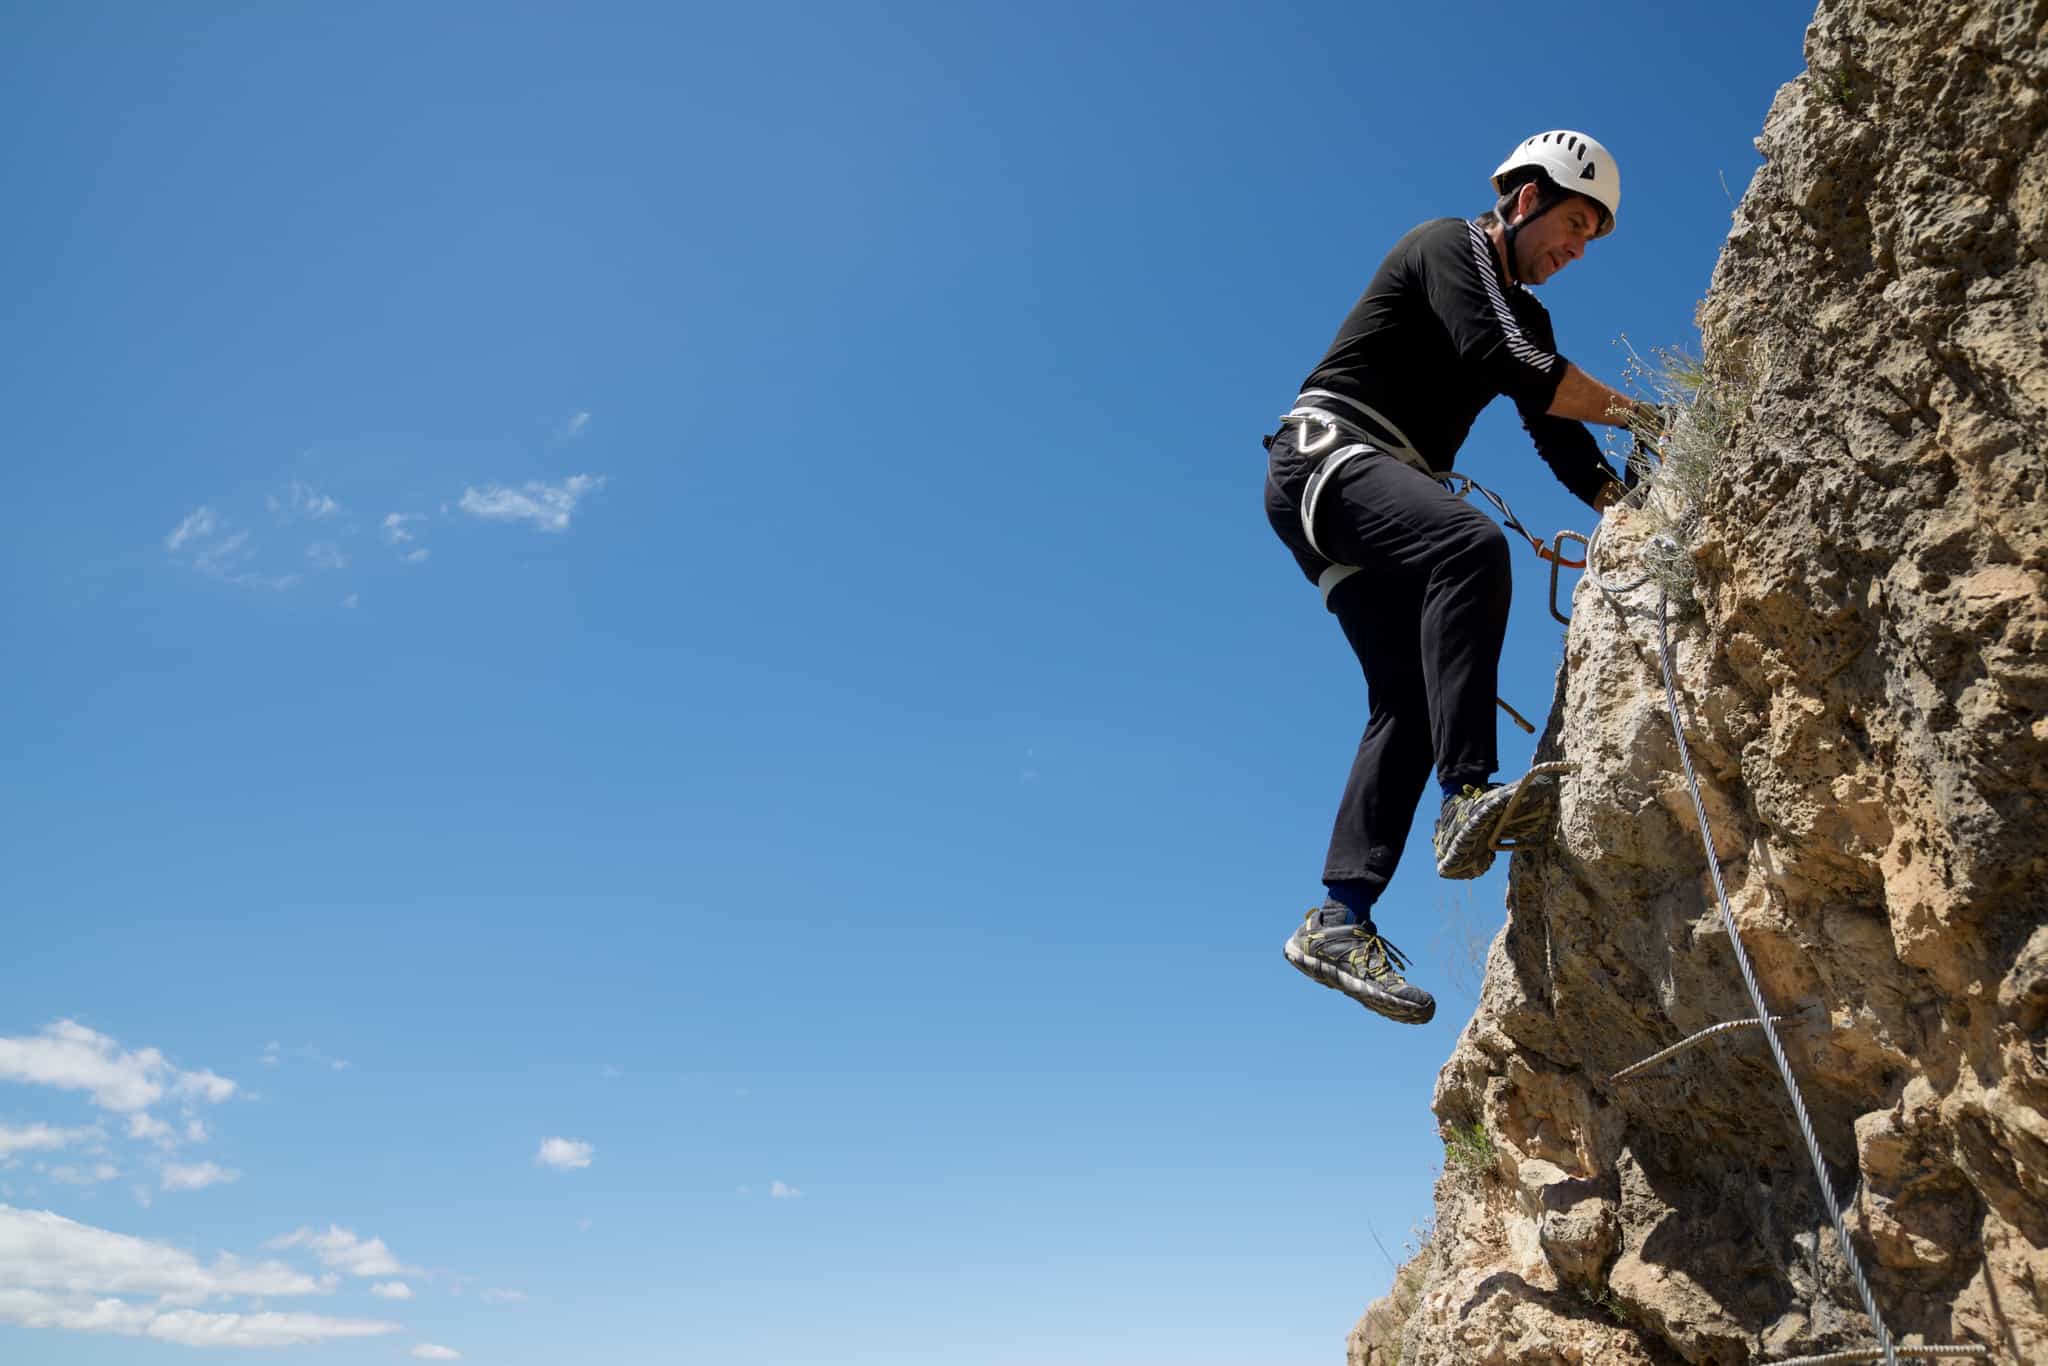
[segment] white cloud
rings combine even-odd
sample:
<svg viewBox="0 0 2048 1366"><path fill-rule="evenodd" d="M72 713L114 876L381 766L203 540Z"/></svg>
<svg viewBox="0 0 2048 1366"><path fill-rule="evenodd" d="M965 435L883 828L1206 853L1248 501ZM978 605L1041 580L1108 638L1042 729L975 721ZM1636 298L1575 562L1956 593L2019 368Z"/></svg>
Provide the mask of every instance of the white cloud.
<svg viewBox="0 0 2048 1366"><path fill-rule="evenodd" d="M167 1096L219 1103L236 1093L236 1083L208 1071L185 1071L172 1066L156 1048L125 1052L113 1039L67 1019L48 1026L38 1036L0 1038L0 1079L88 1092L94 1105L123 1113L143 1110Z"/></svg>
<svg viewBox="0 0 2048 1366"><path fill-rule="evenodd" d="M436 1360L457 1360L461 1358L461 1353L448 1347L423 1342L412 1349L411 1355L417 1358Z"/></svg>
<svg viewBox="0 0 2048 1366"><path fill-rule="evenodd" d="M172 1126L144 1111L137 1111L129 1116L127 1131L128 1137L140 1141L147 1141L166 1148L174 1146L177 1141Z"/></svg>
<svg viewBox="0 0 2048 1366"><path fill-rule="evenodd" d="M359 594L350 593L341 600L340 606L346 609L354 609L359 606L360 598ZM266 1062L274 1062L274 1059L266 1058Z"/></svg>
<svg viewBox="0 0 2048 1366"><path fill-rule="evenodd" d="M109 1163L101 1162L88 1169L68 1164L47 1168L36 1168L54 1180L69 1185L88 1186L117 1178L120 1174L118 1168Z"/></svg>
<svg viewBox="0 0 2048 1366"><path fill-rule="evenodd" d="M592 1144L582 1141L556 1137L543 1139L535 1159L536 1163L551 1166L561 1170L588 1168L591 1164L594 1149Z"/></svg>
<svg viewBox="0 0 2048 1366"><path fill-rule="evenodd" d="M529 1297L523 1292L515 1290L498 1288L490 1288L481 1293L480 1298L486 1302L491 1303L523 1302Z"/></svg>
<svg viewBox="0 0 2048 1366"><path fill-rule="evenodd" d="M247 531L233 531L229 523L207 506L202 506L186 518L165 537L164 544L174 563L188 564L195 572L230 583L268 588L277 591L289 590L301 580L298 574L267 575L240 568L255 556ZM189 552L189 561L176 559L180 552Z"/></svg>
<svg viewBox="0 0 2048 1366"><path fill-rule="evenodd" d="M361 1277L391 1276L410 1272L391 1253L381 1239L360 1239L350 1230L331 1225L325 1232L317 1232L309 1227L270 1240L263 1246L275 1250L304 1246L312 1251L322 1264L350 1275Z"/></svg>
<svg viewBox="0 0 2048 1366"><path fill-rule="evenodd" d="M190 1142L201 1143L208 1141L209 1135L207 1127L202 1120L195 1118L189 1118L186 1125L185 1136Z"/></svg>
<svg viewBox="0 0 2048 1366"><path fill-rule="evenodd" d="M261 1062L266 1066L277 1066L280 1060L281 1044L274 1040L266 1043Z"/></svg>
<svg viewBox="0 0 2048 1366"><path fill-rule="evenodd" d="M801 1197L801 1191L777 1179L771 1183L770 1197L776 1199L796 1199Z"/></svg>
<svg viewBox="0 0 2048 1366"><path fill-rule="evenodd" d="M342 512L342 507L333 499L302 482L295 480L290 483L283 499L271 495L265 500L269 510L281 520L287 521L297 518L320 520Z"/></svg>
<svg viewBox="0 0 2048 1366"><path fill-rule="evenodd" d="M573 438L581 434L591 418L591 414L586 411L579 411L571 417L565 427L564 434L568 437Z"/></svg>
<svg viewBox="0 0 2048 1366"><path fill-rule="evenodd" d="M195 550L192 564L203 572L228 577L234 564L241 563L252 557L254 552L247 548L249 532L236 532Z"/></svg>
<svg viewBox="0 0 2048 1366"><path fill-rule="evenodd" d="M603 486L605 476L576 475L554 485L532 480L515 490L492 484L482 489L466 488L459 504L460 509L480 519L509 522L530 521L541 531L558 533L567 530L576 505L585 494Z"/></svg>
<svg viewBox="0 0 2048 1366"><path fill-rule="evenodd" d="M208 1266L183 1249L82 1224L47 1211L27 1211L0 1204L0 1290L52 1290L73 1295L151 1295L172 1303L196 1304L221 1295L283 1296L321 1293L331 1287L279 1262L248 1263L222 1253Z"/></svg>
<svg viewBox="0 0 2048 1366"><path fill-rule="evenodd" d="M405 514L393 512L384 517L381 527L388 543L395 545L409 543L416 539L415 535L405 527L408 523L426 520L425 514Z"/></svg>
<svg viewBox="0 0 2048 1366"><path fill-rule="evenodd" d="M216 1184L228 1184L239 1180L241 1173L235 1170L225 1169L212 1162L205 1162L193 1165L167 1164L162 1170L162 1189L166 1191L187 1191L203 1189Z"/></svg>
<svg viewBox="0 0 2048 1366"><path fill-rule="evenodd" d="M97 1128L58 1128L38 1123L19 1127L0 1125L0 1160L4 1160L17 1152L60 1149L74 1142L105 1137Z"/></svg>
<svg viewBox="0 0 2048 1366"><path fill-rule="evenodd" d="M175 553L190 541L209 538L214 534L218 525L217 514L208 506L201 506L186 518L166 536L164 543L166 550Z"/></svg>
<svg viewBox="0 0 2048 1366"><path fill-rule="evenodd" d="M403 1281L393 1281L374 1284L370 1287L370 1293L378 1297L396 1300L410 1300L413 1296L413 1290Z"/></svg>
<svg viewBox="0 0 2048 1366"><path fill-rule="evenodd" d="M402 558L406 564L418 564L425 563L430 557L432 552L429 548L420 547L405 553Z"/></svg>
<svg viewBox="0 0 2048 1366"><path fill-rule="evenodd" d="M144 1337L185 1345L259 1348L293 1346L342 1339L392 1334L402 1330L399 1324L298 1313L211 1313L188 1309L173 1309L75 1293L53 1293L0 1286L0 1321L35 1328L53 1328Z"/></svg>
<svg viewBox="0 0 2048 1366"><path fill-rule="evenodd" d="M348 555L335 543L323 541L309 544L305 551L305 557L312 568L324 570L339 570L347 567L350 562Z"/></svg>

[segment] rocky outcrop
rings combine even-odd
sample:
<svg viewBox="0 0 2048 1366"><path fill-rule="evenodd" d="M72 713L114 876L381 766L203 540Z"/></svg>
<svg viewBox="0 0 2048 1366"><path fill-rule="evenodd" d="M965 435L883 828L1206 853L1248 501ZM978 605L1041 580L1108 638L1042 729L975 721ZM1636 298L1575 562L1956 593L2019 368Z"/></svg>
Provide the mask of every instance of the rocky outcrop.
<svg viewBox="0 0 2048 1366"><path fill-rule="evenodd" d="M2048 5L2044 0L1824 0L1806 41L1807 74L1779 92L1758 145L1767 159L1744 198L1701 315L1715 451L1684 550L1691 609L1670 626L1680 708L1738 926L1801 1082L1851 1238L1891 1330L1905 1342L1980 1344L2011 1365L2048 1361L2048 419ZM1579 587L1547 746L1576 762L1553 847L1514 856L1506 927L1491 949L1481 1003L1441 1076L1434 1108L1445 1126L1484 1126L1491 1167L1448 1164L1412 1307L1382 1303L1358 1326L1351 1359L1423 1365L1759 1362L1866 1345L1872 1340L1778 1078L1753 1029L1722 1035L1630 1084L1613 1073L1704 1026L1751 1014L1715 901L1664 698L1654 583L1611 600L1588 581ZM1596 568L1630 578L1659 518L1626 509L1611 515Z"/></svg>

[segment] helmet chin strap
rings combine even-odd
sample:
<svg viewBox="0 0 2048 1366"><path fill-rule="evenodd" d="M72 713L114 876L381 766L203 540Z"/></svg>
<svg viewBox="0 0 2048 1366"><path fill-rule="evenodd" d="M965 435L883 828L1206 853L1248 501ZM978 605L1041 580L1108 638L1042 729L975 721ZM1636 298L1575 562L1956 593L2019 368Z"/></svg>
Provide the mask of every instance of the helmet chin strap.
<svg viewBox="0 0 2048 1366"><path fill-rule="evenodd" d="M1515 246L1517 236L1521 230L1562 203L1565 196L1554 197L1534 211L1517 219L1513 224L1503 224L1503 240L1507 262L1507 273L1511 283L1523 284L1518 267Z"/></svg>

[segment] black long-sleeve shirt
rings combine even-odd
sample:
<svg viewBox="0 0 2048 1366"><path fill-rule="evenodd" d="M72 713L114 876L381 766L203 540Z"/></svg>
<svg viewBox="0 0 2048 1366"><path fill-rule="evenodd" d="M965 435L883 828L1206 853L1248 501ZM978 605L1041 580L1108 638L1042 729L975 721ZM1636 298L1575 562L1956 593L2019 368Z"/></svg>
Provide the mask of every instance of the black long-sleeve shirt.
<svg viewBox="0 0 2048 1366"><path fill-rule="evenodd" d="M1614 477L1590 431L1581 423L1547 414L1568 366L1556 348L1548 311L1522 286L1504 283L1490 241L1477 224L1455 218L1422 223L1401 238L1384 260L1303 388L1321 388L1364 403L1393 421L1434 470L1449 470L1478 413L1499 394L1511 396L1538 451L1565 487L1589 504Z"/></svg>

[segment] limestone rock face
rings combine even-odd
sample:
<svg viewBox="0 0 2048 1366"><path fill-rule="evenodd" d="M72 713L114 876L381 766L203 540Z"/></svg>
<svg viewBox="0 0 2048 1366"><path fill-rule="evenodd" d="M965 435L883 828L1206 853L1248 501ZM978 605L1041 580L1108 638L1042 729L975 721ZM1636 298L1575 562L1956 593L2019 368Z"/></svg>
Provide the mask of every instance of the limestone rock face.
<svg viewBox="0 0 2048 1366"><path fill-rule="evenodd" d="M2048 1361L2048 427L2048 0L1824 0L1806 40L1807 73L1779 92L1758 145L1768 160L1745 194L1701 315L1710 385L1731 412L1687 548L1696 606L1670 624L1679 706L1735 917L1805 1096L1853 1242L1890 1329L1905 1343L1980 1344L2010 1366ZM1412 1309L1381 1302L1353 1335L1352 1360L1442 1366L1494 1363L1749 1363L1865 1346L1873 1341L1774 1067L1755 1029L1724 1033L1630 1084L1611 1074L1708 1025L1752 1015L1715 900L1663 693L1655 584L1609 599L1588 581L1579 587L1546 749L1577 762L1552 846L1514 856L1506 928L1492 946L1480 1006L1440 1078L1434 1109L1446 1125L1482 1124L1493 1142L1493 1170L1448 1165ZM1646 512L1612 512L1595 568L1629 579L1653 530Z"/></svg>

